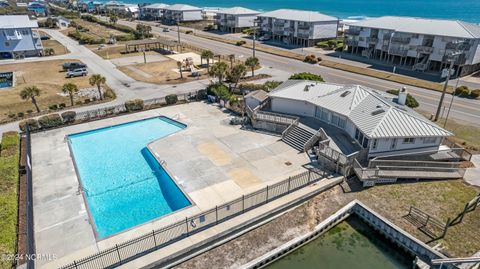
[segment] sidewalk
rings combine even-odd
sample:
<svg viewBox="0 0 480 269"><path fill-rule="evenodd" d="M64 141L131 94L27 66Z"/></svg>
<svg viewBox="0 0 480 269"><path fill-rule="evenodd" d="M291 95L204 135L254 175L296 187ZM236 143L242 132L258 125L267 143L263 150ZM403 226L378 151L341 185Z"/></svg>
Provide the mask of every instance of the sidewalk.
<svg viewBox="0 0 480 269"><path fill-rule="evenodd" d="M472 185L474 185L480 187L480 154L476 154L478 155L473 155L471 161L475 166L475 168L468 168L464 176L464 180L468 183Z"/></svg>

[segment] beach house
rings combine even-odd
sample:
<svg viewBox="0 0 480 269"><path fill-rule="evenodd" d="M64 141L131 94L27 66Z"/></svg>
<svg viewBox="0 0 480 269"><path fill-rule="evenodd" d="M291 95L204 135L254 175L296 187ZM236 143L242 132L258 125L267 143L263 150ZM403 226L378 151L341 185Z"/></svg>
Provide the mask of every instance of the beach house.
<svg viewBox="0 0 480 269"><path fill-rule="evenodd" d="M348 24L349 28L345 34L346 51L371 59L380 60L391 65L404 66L416 71L429 72L440 74L445 69L449 67L452 61L455 73L461 76L470 74L480 69L480 25L460 21L406 17L385 16L378 18L365 20Z"/></svg>
<svg viewBox="0 0 480 269"><path fill-rule="evenodd" d="M0 18L0 30L2 33L0 36L0 58L20 58L32 56L40 56L43 52L43 48L40 36L37 31L38 25L36 20L32 20L26 15L2 15Z"/></svg>
<svg viewBox="0 0 480 269"><path fill-rule="evenodd" d="M162 19L163 17L164 9L169 6L166 4L160 3L157 3L153 4L147 5L140 7L140 17L145 20L152 20L157 21Z"/></svg>
<svg viewBox="0 0 480 269"><path fill-rule="evenodd" d="M264 13L258 15L258 25L260 30L260 34L268 38L288 44L307 47L315 45L318 41L335 38L337 37L338 22L338 18L322 14L318 12L288 9L280 9Z"/></svg>
<svg viewBox="0 0 480 269"><path fill-rule="evenodd" d="M215 23L218 30L225 32L237 33L242 31L244 29L249 28L254 26L254 21L256 17L260 12L246 8L240 7L234 7L232 8L224 9L217 12L215 19Z"/></svg>
<svg viewBox="0 0 480 269"><path fill-rule="evenodd" d="M164 8L163 19L165 23L173 24L178 22L199 21L203 19L202 8L184 4L174 4Z"/></svg>

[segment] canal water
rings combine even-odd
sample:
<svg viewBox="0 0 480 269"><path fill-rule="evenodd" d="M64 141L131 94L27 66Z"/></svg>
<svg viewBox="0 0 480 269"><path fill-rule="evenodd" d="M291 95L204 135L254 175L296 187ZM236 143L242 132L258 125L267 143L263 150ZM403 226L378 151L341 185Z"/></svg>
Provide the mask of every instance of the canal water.
<svg viewBox="0 0 480 269"><path fill-rule="evenodd" d="M314 240L265 267L269 269L290 269L294 268L309 269L340 269L344 268L367 269L408 269L412 268L414 257L406 253L394 245L378 233L357 217L354 215L348 218Z"/></svg>

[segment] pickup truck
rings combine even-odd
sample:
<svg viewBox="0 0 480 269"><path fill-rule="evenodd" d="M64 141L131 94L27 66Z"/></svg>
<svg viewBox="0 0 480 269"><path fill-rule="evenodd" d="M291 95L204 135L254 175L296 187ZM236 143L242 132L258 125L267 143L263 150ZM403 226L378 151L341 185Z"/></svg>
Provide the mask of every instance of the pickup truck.
<svg viewBox="0 0 480 269"><path fill-rule="evenodd" d="M85 64L77 62L67 62L62 65L63 70L66 71L67 71L80 68L86 68L87 66Z"/></svg>

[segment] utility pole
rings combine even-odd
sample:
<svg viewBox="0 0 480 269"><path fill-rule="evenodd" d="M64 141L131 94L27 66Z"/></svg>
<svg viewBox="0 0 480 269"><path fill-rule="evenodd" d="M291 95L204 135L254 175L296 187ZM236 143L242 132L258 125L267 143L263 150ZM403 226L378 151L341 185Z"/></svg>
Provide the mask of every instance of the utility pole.
<svg viewBox="0 0 480 269"><path fill-rule="evenodd" d="M439 118L440 113L443 102L446 92L450 78L454 62L454 58L452 57L450 60L450 65L448 71L448 72L444 86L442 92L439 103L434 120L435 121L437 121Z"/></svg>
<svg viewBox="0 0 480 269"><path fill-rule="evenodd" d="M258 23L258 22L255 18L253 26L253 44L252 48L253 50L252 55L255 59L255 54L256 50L255 46L256 42L256 23Z"/></svg>
<svg viewBox="0 0 480 269"><path fill-rule="evenodd" d="M463 49L460 48L463 46L464 41L460 41L456 41L451 43L455 44L455 47L451 53L448 57L450 62L446 79L442 92L439 102L434 120L434 121L438 121L446 92L448 88L448 84L450 79L453 67L457 56L461 55L463 53ZM458 71L457 73L457 78L458 76Z"/></svg>
<svg viewBox="0 0 480 269"><path fill-rule="evenodd" d="M454 101L455 94L455 90L457 89L460 79L459 74L459 68L457 71L457 79L456 84L454 88L454 91L452 92L452 96L451 100L447 114L446 119L445 117L444 127L443 125L444 129L446 127L449 116L452 106L452 105Z"/></svg>
<svg viewBox="0 0 480 269"><path fill-rule="evenodd" d="M179 23L179 19L177 19L177 38L179 45L181 41L180 40L180 32Z"/></svg>

